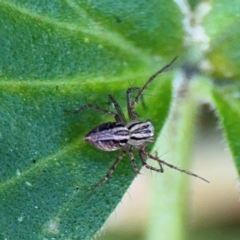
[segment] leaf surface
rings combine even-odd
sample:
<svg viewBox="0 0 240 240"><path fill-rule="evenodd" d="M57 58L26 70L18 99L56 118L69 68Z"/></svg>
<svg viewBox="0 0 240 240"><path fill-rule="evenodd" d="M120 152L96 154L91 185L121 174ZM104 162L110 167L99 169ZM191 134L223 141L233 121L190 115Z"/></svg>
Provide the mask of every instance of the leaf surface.
<svg viewBox="0 0 240 240"><path fill-rule="evenodd" d="M174 2L154 1L150 4L144 1L100 1L96 2L74 1L20 1L0 1L0 24L1 28L0 43L0 159L1 163L0 174L0 237L14 239L44 238L73 239L91 239L114 209L135 176L128 157L123 160L109 181L103 186L87 202L86 198L92 188L106 173L119 152L103 152L92 147L83 141L84 135L101 123L114 120L105 115L89 111L76 115L66 114L63 109L73 110L87 103L93 103L108 109L107 96L112 93L126 113L125 91L131 86L142 86L151 75L183 51L181 22L182 17ZM166 118L171 100L171 74L164 74L151 85L145 96L145 100L148 108L144 111L139 104L137 110L143 119L151 119L158 134ZM168 55L174 48L174 56Z"/></svg>
<svg viewBox="0 0 240 240"><path fill-rule="evenodd" d="M239 137L240 131L239 127L240 113L240 88L239 83L238 85L221 87L222 88L213 89L213 95L217 110L227 141L233 157L238 174L240 174L240 142Z"/></svg>

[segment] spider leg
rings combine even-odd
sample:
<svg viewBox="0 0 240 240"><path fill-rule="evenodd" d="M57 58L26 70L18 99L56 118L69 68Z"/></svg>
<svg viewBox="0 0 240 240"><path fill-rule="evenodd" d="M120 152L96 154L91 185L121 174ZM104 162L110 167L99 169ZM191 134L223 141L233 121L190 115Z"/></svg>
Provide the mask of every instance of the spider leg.
<svg viewBox="0 0 240 240"><path fill-rule="evenodd" d="M136 112L135 111L134 107L131 107L131 96L133 91L141 89L137 87L130 87L132 88L128 88L127 93L127 105L128 113L130 120L138 120L139 118Z"/></svg>
<svg viewBox="0 0 240 240"><path fill-rule="evenodd" d="M204 181L209 183L209 181L203 178L198 175L186 170L181 169L175 166L164 161L160 159L156 156L154 156L147 152L143 149L138 150L142 153L140 154L142 154L154 160L155 160L161 164L165 165L176 170L184 173L198 178L203 180Z"/></svg>
<svg viewBox="0 0 240 240"><path fill-rule="evenodd" d="M147 108L147 106L145 100L144 101L144 96L142 95L141 99L140 97L141 104L144 110L148 109Z"/></svg>
<svg viewBox="0 0 240 240"><path fill-rule="evenodd" d="M108 171L105 176L91 191L88 197L86 198L88 199L95 193L97 189L103 185L111 176L119 163L123 158L126 153L126 151L122 151L121 153L116 159Z"/></svg>
<svg viewBox="0 0 240 240"><path fill-rule="evenodd" d="M136 174L140 174L140 172L136 164L136 162L134 158L133 150L132 147L129 151L129 154L132 166Z"/></svg>
<svg viewBox="0 0 240 240"><path fill-rule="evenodd" d="M159 162L158 161L159 166L162 171L163 173L164 171L162 164ZM157 151L155 151L155 152L155 157L159 158L158 157Z"/></svg>
<svg viewBox="0 0 240 240"><path fill-rule="evenodd" d="M158 161L160 168L160 169L153 167L147 164L145 157L145 156L142 151L141 149L137 152L139 152L139 155L142 162L142 165L148 169L153 170L153 171L163 173L164 171L164 170L161 163Z"/></svg>
<svg viewBox="0 0 240 240"><path fill-rule="evenodd" d="M138 90L138 92L142 89L139 87L130 87L129 89L128 87L127 94L127 104L129 107L131 103L132 93L132 92ZM146 103L145 102L143 94L140 99L141 101L142 107L145 109L147 109Z"/></svg>
<svg viewBox="0 0 240 240"><path fill-rule="evenodd" d="M92 104L88 104L86 105L85 105L73 111L67 110L63 110L66 112L73 114L77 114L85 110L89 109L93 109L102 113L108 114L109 115L115 118L116 122L121 122L120 119L117 114L109 110L104 109L96 105Z"/></svg>
<svg viewBox="0 0 240 240"><path fill-rule="evenodd" d="M128 123L127 122L127 121L124 114L123 113L123 112L120 106L113 96L111 95L108 96L110 101L113 105L117 112L118 118L119 118L121 123L124 124Z"/></svg>
<svg viewBox="0 0 240 240"><path fill-rule="evenodd" d="M139 91L138 95L135 98L131 103L129 107L133 109L135 105L139 100L142 96L144 92L152 81L160 74L165 71L174 63L177 58L176 56L172 61L165 66L150 77L149 79Z"/></svg>

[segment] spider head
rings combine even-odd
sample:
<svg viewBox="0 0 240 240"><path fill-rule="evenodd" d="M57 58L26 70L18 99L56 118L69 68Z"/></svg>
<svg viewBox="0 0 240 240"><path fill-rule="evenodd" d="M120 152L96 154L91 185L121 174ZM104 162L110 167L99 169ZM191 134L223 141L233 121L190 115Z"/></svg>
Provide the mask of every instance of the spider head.
<svg viewBox="0 0 240 240"><path fill-rule="evenodd" d="M145 144L147 142L154 142L154 128L152 124L148 119L147 121L143 122L138 121L130 122L127 126L128 129L130 133L130 139L128 140L128 144L132 145L137 147L138 146Z"/></svg>

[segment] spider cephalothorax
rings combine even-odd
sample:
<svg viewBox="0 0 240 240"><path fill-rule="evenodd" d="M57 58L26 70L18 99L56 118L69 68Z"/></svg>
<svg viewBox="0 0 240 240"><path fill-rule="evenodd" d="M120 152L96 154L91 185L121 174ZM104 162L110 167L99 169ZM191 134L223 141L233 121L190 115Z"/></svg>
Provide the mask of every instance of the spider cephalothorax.
<svg viewBox="0 0 240 240"><path fill-rule="evenodd" d="M92 109L109 115L115 118L114 122L103 123L92 130L84 137L84 140L101 150L108 151L113 151L121 149L121 152L105 176L95 187L92 191L89 197L102 185L108 180L119 163L128 152L132 166L137 175L139 171L135 161L133 152L136 148L137 150L143 166L157 172L163 172L162 164L188 174L199 178L207 182L208 181L193 173L176 167L147 152L146 147L148 142L154 142L154 128L150 120L144 121L140 121L138 116L134 108L136 104L142 97L144 92L152 81L161 73L171 66L171 65L177 58L176 56L172 61L149 78L142 88L132 87L128 89L126 93L128 114L130 121L128 122L121 108L112 95L109 95L109 100L113 105L116 111L116 113L112 111L104 109L96 105L88 104L72 112L67 111L76 114L87 109ZM149 165L146 161L148 157L158 162L160 168L156 168ZM137 90L138 94L132 101L132 92Z"/></svg>

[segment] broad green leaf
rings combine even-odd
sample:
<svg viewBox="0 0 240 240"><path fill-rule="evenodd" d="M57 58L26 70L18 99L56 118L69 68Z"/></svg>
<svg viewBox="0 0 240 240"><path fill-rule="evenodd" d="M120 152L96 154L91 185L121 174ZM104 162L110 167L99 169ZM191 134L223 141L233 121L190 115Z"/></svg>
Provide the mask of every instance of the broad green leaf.
<svg viewBox="0 0 240 240"><path fill-rule="evenodd" d="M126 112L125 92L129 86L140 86L157 70L183 51L181 22L182 17L174 2L158 1L147 2L143 1L105 1L91 2L66 0L68 1L0 1L0 118L0 158L1 164L0 173L0 237L8 239L52 238L65 239L90 239L102 226L108 216L114 209L135 176L128 157L123 160L109 181L103 186L87 202L86 198L94 185L104 176L120 152L104 152L87 145L83 140L83 136L100 123L114 120L91 110L75 115L65 113L64 109L72 110L91 102L108 109L107 95L112 93ZM167 116L171 98L171 76L165 73L161 78L157 78L145 95L147 109L137 108L142 119L151 119L158 134Z"/></svg>
<svg viewBox="0 0 240 240"><path fill-rule="evenodd" d="M240 51L239 46L240 30L239 26L240 22L239 8L240 4L240 0L233 0L230 5L228 0L221 0L219 1L210 1L210 7L211 9L207 16L205 17L203 22L203 26L210 40L210 48L207 55L213 66L214 70L214 75L222 78L223 77L232 78L240 76L240 72L239 68L240 62Z"/></svg>
<svg viewBox="0 0 240 240"><path fill-rule="evenodd" d="M217 111L226 137L227 141L232 153L238 173L240 175L240 142L239 138L240 132L239 126L240 116L240 88L239 84L237 85L225 86L220 88L214 89L213 94Z"/></svg>

